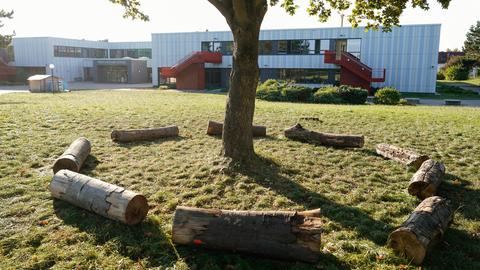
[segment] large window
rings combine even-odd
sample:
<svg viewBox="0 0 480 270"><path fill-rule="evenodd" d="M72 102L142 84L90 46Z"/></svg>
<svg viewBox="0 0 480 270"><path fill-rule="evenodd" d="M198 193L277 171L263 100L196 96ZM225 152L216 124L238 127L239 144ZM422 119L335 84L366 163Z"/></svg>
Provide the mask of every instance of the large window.
<svg viewBox="0 0 480 270"><path fill-rule="evenodd" d="M281 40L276 44L278 44L278 48L277 53L280 54L287 54L288 47L288 43L287 40Z"/></svg>
<svg viewBox="0 0 480 270"><path fill-rule="evenodd" d="M360 58L361 46L361 39L348 39L347 42L347 52L351 53L353 55L358 58Z"/></svg>
<svg viewBox="0 0 480 270"><path fill-rule="evenodd" d="M104 49L88 48L77 47L65 46L54 46L54 56L57 57L61 57L82 58L108 58L108 50Z"/></svg>
<svg viewBox="0 0 480 270"><path fill-rule="evenodd" d="M121 58L125 57L136 58L146 57L147 58L151 58L152 52L151 54L151 49L111 49L110 52L110 58Z"/></svg>
<svg viewBox="0 0 480 270"><path fill-rule="evenodd" d="M280 69L279 75L279 79L286 80L293 80L297 83L304 84L329 84L329 70L323 69Z"/></svg>
<svg viewBox="0 0 480 270"><path fill-rule="evenodd" d="M201 49L202 51L215 52L219 52L223 54L229 55L233 53L233 41L221 41L223 42L217 41L209 41L205 42L201 42Z"/></svg>
<svg viewBox="0 0 480 270"><path fill-rule="evenodd" d="M273 54L273 42L271 41L260 41L259 44L259 54L262 55L268 55Z"/></svg>

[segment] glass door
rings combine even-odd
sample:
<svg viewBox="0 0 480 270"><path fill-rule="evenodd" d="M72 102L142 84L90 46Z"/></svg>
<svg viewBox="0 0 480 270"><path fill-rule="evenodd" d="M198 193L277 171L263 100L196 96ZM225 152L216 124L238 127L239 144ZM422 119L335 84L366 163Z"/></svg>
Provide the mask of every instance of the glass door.
<svg viewBox="0 0 480 270"><path fill-rule="evenodd" d="M336 56L336 60L340 60L341 58L342 53L347 51L347 40L345 39L338 39L335 44Z"/></svg>

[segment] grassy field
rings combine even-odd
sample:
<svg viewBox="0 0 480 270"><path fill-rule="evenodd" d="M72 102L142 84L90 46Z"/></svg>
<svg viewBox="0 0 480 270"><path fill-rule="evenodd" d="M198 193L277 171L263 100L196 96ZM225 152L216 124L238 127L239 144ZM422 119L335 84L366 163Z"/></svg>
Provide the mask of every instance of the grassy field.
<svg viewBox="0 0 480 270"><path fill-rule="evenodd" d="M267 125L269 137L255 140L255 148L261 158L253 169L224 172L219 156L221 139L205 135L207 120L223 120L225 95L187 94L159 91L84 91L64 94L7 94L0 97L0 269L323 269L416 269L406 260L396 256L386 247L388 234L405 220L420 201L405 191L412 173L397 163L375 156L374 144L386 142L417 149L445 163L448 173L439 193L450 199L456 210L455 222L445 234L444 241L425 259L425 269L480 269L480 110L472 108L423 107L349 106L257 102L255 123ZM297 210L321 208L325 229L322 241L324 255L317 265L277 261L218 251L172 245L170 238L172 216L177 205L244 210ZM93 148L82 173L143 193L149 198L150 208L147 220L137 226L130 227L117 223L51 198L47 189L52 176L51 167L54 161L74 139L84 135L92 141ZM302 117L318 117L320 121L301 121L306 128L327 132L363 134L367 137L364 149L338 149L294 142L284 138L281 132ZM174 123L180 127L181 137L144 143L116 144L109 139L110 130L166 126Z"/></svg>
<svg viewBox="0 0 480 270"><path fill-rule="evenodd" d="M455 99L472 100L476 100L480 99L480 94L475 91L471 88L479 88L472 83L465 83L466 81L437 81L436 92L435 94L421 93L402 93L403 98L415 98L438 99Z"/></svg>

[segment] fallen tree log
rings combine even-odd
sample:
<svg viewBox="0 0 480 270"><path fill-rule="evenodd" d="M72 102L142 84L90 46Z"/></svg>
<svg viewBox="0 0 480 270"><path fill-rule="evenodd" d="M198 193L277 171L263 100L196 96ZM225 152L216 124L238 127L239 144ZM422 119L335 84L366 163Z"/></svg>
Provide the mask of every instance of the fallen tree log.
<svg viewBox="0 0 480 270"><path fill-rule="evenodd" d="M430 159L422 164L420 168L413 176L410 181L408 189L409 194L416 196L421 199L424 199L430 197L435 196L437 191L438 186L440 185L445 175L445 167L443 164Z"/></svg>
<svg viewBox="0 0 480 270"><path fill-rule="evenodd" d="M53 166L53 172L56 173L63 169L67 169L75 172L79 172L84 162L90 153L91 151L91 144L89 140L83 137L80 137L73 142L68 148L55 162Z"/></svg>
<svg viewBox="0 0 480 270"><path fill-rule="evenodd" d="M328 146L341 147L354 147L359 148L363 147L364 143L364 136L358 135L347 135L335 134L323 133L312 131L305 129L298 123L296 125L284 131L285 136L291 139L304 142Z"/></svg>
<svg viewBox="0 0 480 270"><path fill-rule="evenodd" d="M218 122L214 121L209 121L208 124L207 131L207 135L214 136L218 136L222 135L223 129L223 123ZM253 124L252 130L253 136L256 137L265 137L266 135L266 126L254 125Z"/></svg>
<svg viewBox="0 0 480 270"><path fill-rule="evenodd" d="M143 141L147 141L156 140L162 138L170 137L174 137L179 135L179 130L177 126L169 126L165 127L151 129L127 130L116 130L112 131L111 135L111 139L115 142L126 142Z"/></svg>
<svg viewBox="0 0 480 270"><path fill-rule="evenodd" d="M61 170L55 174L49 186L49 189L53 197L60 199L87 210L91 211L108 218L122 222L129 225L139 224L146 216L148 211L148 204L145 197L134 192L112 184L67 170Z"/></svg>
<svg viewBox="0 0 480 270"><path fill-rule="evenodd" d="M172 234L173 242L177 244L202 246L208 248L227 250L253 254L280 259L316 262L320 255L321 230L320 210L301 212L294 212L272 211L266 212L214 210L185 207L179 206L175 211Z"/></svg>
<svg viewBox="0 0 480 270"><path fill-rule="evenodd" d="M376 153L386 158L394 160L414 169L418 170L422 164L424 162L430 158L426 155L422 155L412 150L405 149L392 145L383 143L376 146Z"/></svg>
<svg viewBox="0 0 480 270"><path fill-rule="evenodd" d="M407 220L396 230L389 235L389 246L397 252L405 256L416 265L420 265L423 261L428 250L430 249L441 240L445 231L453 220L453 212L449 205L447 200L437 196L426 198L422 203L421 202Z"/></svg>

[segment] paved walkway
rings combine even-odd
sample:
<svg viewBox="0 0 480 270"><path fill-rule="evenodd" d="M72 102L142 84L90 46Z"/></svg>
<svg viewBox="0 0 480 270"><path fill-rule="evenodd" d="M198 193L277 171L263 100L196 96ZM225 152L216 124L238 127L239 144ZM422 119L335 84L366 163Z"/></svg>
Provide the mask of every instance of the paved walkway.
<svg viewBox="0 0 480 270"><path fill-rule="evenodd" d="M435 106L445 106L445 101L442 99L420 99L420 104L418 105ZM461 100L462 105L460 106L475 107L480 107L480 100ZM454 106L448 106L451 107L456 107Z"/></svg>

